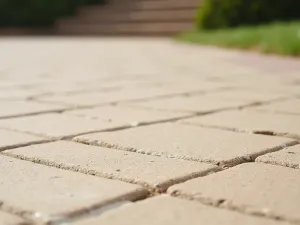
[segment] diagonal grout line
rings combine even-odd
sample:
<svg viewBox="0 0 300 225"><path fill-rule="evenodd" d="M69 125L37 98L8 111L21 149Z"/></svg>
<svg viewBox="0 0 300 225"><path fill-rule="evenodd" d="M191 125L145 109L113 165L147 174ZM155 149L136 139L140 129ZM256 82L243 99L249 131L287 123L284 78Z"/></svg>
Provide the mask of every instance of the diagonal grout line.
<svg viewBox="0 0 300 225"><path fill-rule="evenodd" d="M292 224L299 225L300 225L300 220L298 219L290 219L280 215L276 214L271 214L258 207L254 208L249 205L237 204L227 199L215 199L208 197L198 196L194 196L190 194L182 193L179 191L175 191L169 193L171 196L187 200L195 201L201 203L201 204L223 209L236 212L243 214L252 216L256 217L269 219L277 221L288 222Z"/></svg>
<svg viewBox="0 0 300 225"><path fill-rule="evenodd" d="M118 209L126 205L130 205L134 203L130 201L119 201L117 202L111 203L104 206L98 209L99 208L88 211L86 214L82 214L71 217L72 218L64 217L60 218L49 224L50 225L60 225L73 224L74 222L78 222L82 220L90 218L104 214L109 211Z"/></svg>
<svg viewBox="0 0 300 225"><path fill-rule="evenodd" d="M27 117L37 115L46 114L57 113L61 113L65 111L70 110L71 109L58 109L54 110L51 110L36 112L27 113L11 115L6 116L2 116L1 115L0 120L5 119L10 119L14 118Z"/></svg>
<svg viewBox="0 0 300 225"><path fill-rule="evenodd" d="M18 148L24 147L32 145L41 144L52 142L51 140L41 140L39 141L33 141L25 143L10 145L4 147L0 147L0 154L4 151L13 149Z"/></svg>
<svg viewBox="0 0 300 225"><path fill-rule="evenodd" d="M146 97L138 99L131 99L117 100L105 102L104 103L85 105L76 105L64 102L53 101L49 100L35 99L28 99L31 101L43 103L60 104L66 104L71 108L69 109L63 110L66 111L80 109L94 108L96 107L122 103L131 102L138 102L142 101L153 100L169 98L173 98L181 96L190 96L198 94L202 94L204 95L208 93L214 92L218 92L224 90L230 89L232 87L226 86L222 87L219 87L215 89L209 90L198 90L183 92L167 94L159 95L150 97Z"/></svg>
<svg viewBox="0 0 300 225"><path fill-rule="evenodd" d="M133 202L141 200L149 197L149 194L147 190L140 188L134 192L125 194L102 202L80 208L71 212L62 213L61 215L54 216L42 214L36 211L30 211L15 207L3 202L0 202L0 210L16 215L26 220L31 222L33 224L54 225L58 225L65 221L69 221L79 219L89 215L93 216L93 213L102 213L106 211L111 209L111 206L121 202ZM129 198L132 200L127 200Z"/></svg>
<svg viewBox="0 0 300 225"><path fill-rule="evenodd" d="M294 139L298 141L300 141L300 136L297 134L293 134L280 132L276 132L267 130L251 130L235 128L225 127L221 126L213 125L202 124L185 121L178 121L183 124L184 124L206 128L210 128L228 131L239 133L254 134L265 135L269 136L282 137Z"/></svg>
<svg viewBox="0 0 300 225"><path fill-rule="evenodd" d="M34 220L27 215L33 215L34 213L29 211L23 210L13 206L9 205L5 203L0 201L0 211L2 211L19 217L23 219L26 222L19 224L22 225L32 225L36 224Z"/></svg>

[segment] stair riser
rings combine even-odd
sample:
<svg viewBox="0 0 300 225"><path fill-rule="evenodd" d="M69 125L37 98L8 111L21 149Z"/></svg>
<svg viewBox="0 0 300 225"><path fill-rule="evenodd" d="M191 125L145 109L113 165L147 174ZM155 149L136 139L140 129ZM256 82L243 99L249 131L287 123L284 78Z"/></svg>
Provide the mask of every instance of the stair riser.
<svg viewBox="0 0 300 225"><path fill-rule="evenodd" d="M115 4L111 3L105 6L93 6L83 7L77 12L82 15L87 14L99 14L99 13L108 11L113 12L139 11L160 10L181 9L195 9L199 6L201 1L197 0L145 0L141 1L133 1L126 3Z"/></svg>
<svg viewBox="0 0 300 225"><path fill-rule="evenodd" d="M137 22L151 22L178 21L188 21L192 22L194 19L196 11L192 9L193 10L176 10L154 11L137 11L125 13L111 13L97 14L93 14L81 16L77 19L88 22L97 22L101 23L110 22L124 22L128 21Z"/></svg>
<svg viewBox="0 0 300 225"><path fill-rule="evenodd" d="M77 24L57 27L57 31L60 33L71 34L154 34L152 35L159 34L173 34L188 31L193 29L193 25L189 23L154 23L152 24L127 24L105 25L90 25L82 24L84 25Z"/></svg>

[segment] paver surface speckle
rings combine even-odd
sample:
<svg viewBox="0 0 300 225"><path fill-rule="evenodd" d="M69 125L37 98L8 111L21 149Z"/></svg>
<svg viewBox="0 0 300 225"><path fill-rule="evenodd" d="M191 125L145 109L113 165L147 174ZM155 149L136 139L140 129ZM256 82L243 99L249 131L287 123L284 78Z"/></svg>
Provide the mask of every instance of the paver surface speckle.
<svg viewBox="0 0 300 225"><path fill-rule="evenodd" d="M260 55L256 53L182 44L168 38L97 37L0 37L0 225L64 225L172 224L177 225L195 224L270 225L300 225L299 208L300 195L299 170L300 120L299 102L300 90L300 64L298 59Z"/></svg>

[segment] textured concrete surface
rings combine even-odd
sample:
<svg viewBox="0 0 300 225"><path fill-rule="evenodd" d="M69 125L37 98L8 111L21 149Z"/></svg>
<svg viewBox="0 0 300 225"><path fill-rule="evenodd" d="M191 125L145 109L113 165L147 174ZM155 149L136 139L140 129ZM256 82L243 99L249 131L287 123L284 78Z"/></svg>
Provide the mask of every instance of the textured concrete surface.
<svg viewBox="0 0 300 225"><path fill-rule="evenodd" d="M6 205L15 207L20 211L25 211L33 217L41 217L42 220L46 220L82 211L105 204L110 201L118 201L118 199L127 200L131 200L139 198L147 194L145 190L136 185L81 174L36 164L4 156L0 156L1 167L0 174L1 178L0 189L0 199Z"/></svg>
<svg viewBox="0 0 300 225"><path fill-rule="evenodd" d="M0 129L0 151L5 149L14 148L25 145L36 143L43 141L43 139L36 136L31 135L13 131L4 130Z"/></svg>
<svg viewBox="0 0 300 225"><path fill-rule="evenodd" d="M298 116L279 114L270 113L266 112L259 112L252 110L243 110L239 111L231 111L214 114L201 117L196 117L185 121L189 123L196 124L232 129L249 132L272 133L291 136L300 138L300 120Z"/></svg>
<svg viewBox="0 0 300 225"><path fill-rule="evenodd" d="M102 216L92 218L75 223L74 225L94 225L98 224L117 225L129 225L133 224L156 225L163 225L168 224L181 225L185 224L196 225L200 224L215 225L223 224L226 225L275 225L286 224L281 222L272 221L261 218L257 218L216 208L189 201L165 196L155 197L151 199L136 203L127 205L124 206L107 213Z"/></svg>
<svg viewBox="0 0 300 225"><path fill-rule="evenodd" d="M268 163L276 165L280 165L297 169L300 169L300 145L295 145L297 146L288 147L281 151L268 154L261 156L256 159L257 162L261 162Z"/></svg>
<svg viewBox="0 0 300 225"><path fill-rule="evenodd" d="M300 198L299 155L300 116L299 111L300 81L300 60L239 51L182 44L169 39L160 38L64 37L1 37L0 45L0 225L19 225L22 221L30 225L65 224L73 225L164 224L279 224L300 225L299 202Z"/></svg>
<svg viewBox="0 0 300 225"><path fill-rule="evenodd" d="M212 97L204 95L195 95L191 96L182 96L166 99L162 99L143 102L131 103L127 103L131 105L152 109L156 109L169 111L180 112L199 112L201 113L225 109L243 106L254 102L250 100L236 99L225 99L217 97Z"/></svg>
<svg viewBox="0 0 300 225"><path fill-rule="evenodd" d="M258 163L250 163L240 165L222 172L216 173L206 177L194 179L182 184L176 185L169 189L169 193L174 193L178 195L189 195L194 198L214 204L222 204L227 205L227 207L235 208L242 211L251 211L262 214L289 219L298 222L300 221L299 208L300 192L299 194L300 175L298 170L271 165L267 165Z"/></svg>
<svg viewBox="0 0 300 225"><path fill-rule="evenodd" d="M264 111L268 111L276 113L300 115L300 98L296 98L294 99L290 99L283 101L275 102L270 104L264 105L258 107L252 108L254 109Z"/></svg>
<svg viewBox="0 0 300 225"><path fill-rule="evenodd" d="M149 110L127 106L119 106L106 106L88 109L83 109L68 111L67 113L74 115L85 117L101 119L107 121L111 122L115 122L132 125L134 126L142 123L146 123L160 121L168 120L188 116L192 114L186 113L182 113L168 112L153 110Z"/></svg>
<svg viewBox="0 0 300 225"><path fill-rule="evenodd" d="M0 112L0 119L2 118L19 116L31 114L36 114L44 112L53 112L61 110L65 108L66 107L61 106L49 105L50 104L39 103L24 101L16 100L10 101L6 100L8 101L1 101L0 104L1 111Z"/></svg>
<svg viewBox="0 0 300 225"><path fill-rule="evenodd" d="M186 159L230 165L239 163L250 160L261 154L278 149L295 142L291 139L258 135L253 135L200 127L186 124L171 123L160 124L111 132L107 132L91 134L75 137L74 140L79 142L115 148L147 154L158 155Z"/></svg>
<svg viewBox="0 0 300 225"><path fill-rule="evenodd" d="M14 215L6 213L7 212L1 212L0 210L0 224L7 225L29 225L29 222L27 222L24 220Z"/></svg>
<svg viewBox="0 0 300 225"><path fill-rule="evenodd" d="M118 125L111 122L107 122L102 120L95 120L88 118L83 118L77 117L73 115L61 114L44 114L40 115L18 118L14 118L5 120L0 120L0 126L5 128L44 136L52 138L58 138L75 135L88 132L109 129L116 127L118 127ZM33 124L38 124L38 126L33 126Z"/></svg>
<svg viewBox="0 0 300 225"><path fill-rule="evenodd" d="M199 176L204 175L209 172L216 170L217 168L211 165L202 163L192 162L181 160L170 160L160 157L152 156L148 156L141 154L110 149L63 141L56 142L38 145L33 145L22 148L14 149L10 151L5 151L4 153L37 162L42 162L49 165L55 165L62 168L62 167L75 170L80 170L87 173L98 174L105 177L118 179L128 181L135 183L144 184L154 188L164 189L173 184Z"/></svg>

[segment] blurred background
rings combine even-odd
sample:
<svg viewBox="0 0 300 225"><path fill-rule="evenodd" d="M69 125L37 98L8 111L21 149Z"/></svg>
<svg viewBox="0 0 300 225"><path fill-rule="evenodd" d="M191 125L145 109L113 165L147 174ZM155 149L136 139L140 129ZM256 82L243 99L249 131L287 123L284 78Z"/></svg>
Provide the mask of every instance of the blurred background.
<svg viewBox="0 0 300 225"><path fill-rule="evenodd" d="M175 36L178 40L196 43L257 50L267 53L275 53L296 56L300 54L300 4L300 0L176 0L47 0L0 0L0 34L41 34L64 35L119 35L154 36Z"/></svg>

